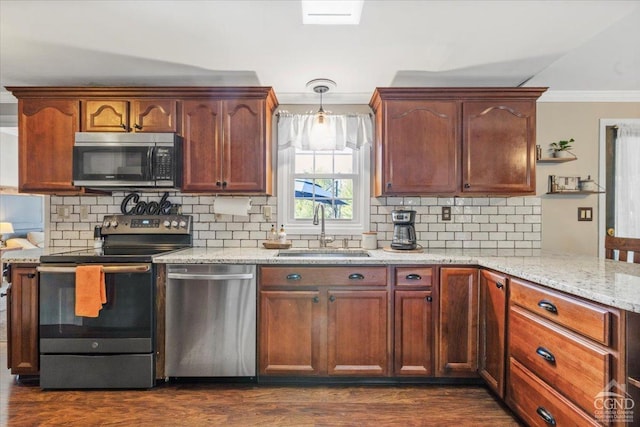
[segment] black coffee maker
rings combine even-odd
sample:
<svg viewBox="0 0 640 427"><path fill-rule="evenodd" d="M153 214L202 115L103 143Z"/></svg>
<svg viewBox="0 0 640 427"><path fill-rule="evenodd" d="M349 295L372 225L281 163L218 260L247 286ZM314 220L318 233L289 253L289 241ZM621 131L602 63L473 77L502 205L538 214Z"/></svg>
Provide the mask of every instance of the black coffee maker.
<svg viewBox="0 0 640 427"><path fill-rule="evenodd" d="M395 210L391 212L394 225L393 238L391 244L391 248L401 250L412 250L417 248L416 235L414 225L415 221L416 211L410 210Z"/></svg>

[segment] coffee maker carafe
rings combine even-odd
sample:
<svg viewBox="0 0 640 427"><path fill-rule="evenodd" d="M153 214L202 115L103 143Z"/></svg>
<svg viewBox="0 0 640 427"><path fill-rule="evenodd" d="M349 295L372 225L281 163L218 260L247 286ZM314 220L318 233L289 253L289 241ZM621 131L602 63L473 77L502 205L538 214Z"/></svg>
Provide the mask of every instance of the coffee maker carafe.
<svg viewBox="0 0 640 427"><path fill-rule="evenodd" d="M393 238L391 245L391 249L406 250L412 250L417 248L416 235L414 225L415 221L416 211L410 210L395 210L391 212L394 225Z"/></svg>

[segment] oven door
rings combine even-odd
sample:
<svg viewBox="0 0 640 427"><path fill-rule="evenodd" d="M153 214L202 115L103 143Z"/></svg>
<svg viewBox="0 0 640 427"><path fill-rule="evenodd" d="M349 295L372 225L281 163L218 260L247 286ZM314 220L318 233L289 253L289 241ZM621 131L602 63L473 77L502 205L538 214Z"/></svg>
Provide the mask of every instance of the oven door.
<svg viewBox="0 0 640 427"><path fill-rule="evenodd" d="M76 143L73 148L73 181L75 186L107 186L111 187L136 185L137 186L155 186L155 181L153 177L153 167L155 142L127 143L112 143L98 142L96 143Z"/></svg>
<svg viewBox="0 0 640 427"><path fill-rule="evenodd" d="M129 353L150 353L154 351L155 311L155 293L153 264L138 264L104 265L106 292L106 302L96 318L75 316L75 266L44 264L39 267L39 320L40 354Z"/></svg>

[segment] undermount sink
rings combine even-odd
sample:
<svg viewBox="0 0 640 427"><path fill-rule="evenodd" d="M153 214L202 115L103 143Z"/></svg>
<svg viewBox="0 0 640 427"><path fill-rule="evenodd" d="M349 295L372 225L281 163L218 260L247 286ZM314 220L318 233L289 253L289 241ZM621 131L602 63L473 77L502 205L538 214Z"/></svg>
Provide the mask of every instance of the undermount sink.
<svg viewBox="0 0 640 427"><path fill-rule="evenodd" d="M277 256L282 257L368 257L370 256L369 252L365 250L351 249L327 248L325 249L304 249L282 250L278 252Z"/></svg>

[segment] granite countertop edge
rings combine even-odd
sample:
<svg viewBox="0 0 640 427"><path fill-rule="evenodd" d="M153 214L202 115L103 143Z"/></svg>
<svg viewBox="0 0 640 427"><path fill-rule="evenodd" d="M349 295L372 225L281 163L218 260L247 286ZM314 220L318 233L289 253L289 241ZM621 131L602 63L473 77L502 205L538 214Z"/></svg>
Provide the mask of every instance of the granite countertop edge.
<svg viewBox="0 0 640 427"><path fill-rule="evenodd" d="M601 259L597 257L539 250L496 250L428 249L421 253L389 252L380 249L368 251L371 257L324 257L320 258L278 257L278 251L259 248L205 248L195 247L154 257L154 264L218 264L229 263L275 265L416 265L426 264L476 265L494 270L593 301L621 309L640 313L640 265ZM9 251L2 254L2 262L25 263L39 263L40 256L65 251L59 248L49 249L37 249Z"/></svg>

